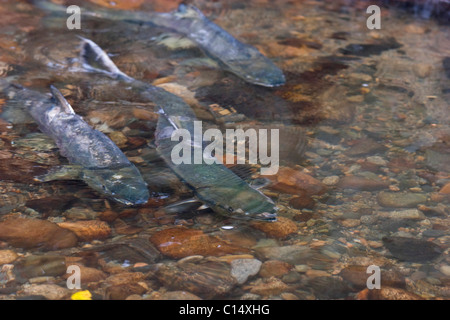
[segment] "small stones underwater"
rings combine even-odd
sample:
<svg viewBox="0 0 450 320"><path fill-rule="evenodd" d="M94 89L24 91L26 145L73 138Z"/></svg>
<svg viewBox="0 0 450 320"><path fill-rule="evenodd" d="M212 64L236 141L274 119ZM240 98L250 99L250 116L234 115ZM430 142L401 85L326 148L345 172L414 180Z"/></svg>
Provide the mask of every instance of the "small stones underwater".
<svg viewBox="0 0 450 320"><path fill-rule="evenodd" d="M43 92L55 83L79 115L96 129L106 134L141 171L150 191L150 200L144 205L129 207L104 199L80 181L36 182L32 178L66 162L51 139L44 135L18 105L8 104L8 97L0 95L0 300L33 299L64 300L197 300L222 299L255 300L450 300L450 147L450 113L448 107L450 89L450 27L433 18L425 19L393 7L382 7L382 29L373 31L366 28L365 2L349 6L343 1L324 2L280 1L275 10L269 1L190 1L236 38L254 46L284 71L287 84L272 88L258 87L213 66L192 42L157 27L85 18L79 34L100 43L121 70L138 79L160 87L183 98L207 127L232 128L278 128L285 134L280 141L280 169L275 176L259 176L257 166L231 169L244 171L249 182L261 177L266 183L260 190L274 201L279 209L277 222L242 221L226 218L188 202L165 211L165 207L193 197L193 192L160 160L153 142L158 115L154 104L138 100L125 85L95 74L81 74L56 66L73 61L78 39L61 26L66 20L37 11L28 1L7 1L1 3L0 54L0 77L13 76L16 82ZM174 1L114 1L90 1L81 4L118 10L169 11L178 7ZM367 288L368 266L380 267L381 289ZM81 274L79 288L70 288L73 278L67 268L74 267Z"/></svg>

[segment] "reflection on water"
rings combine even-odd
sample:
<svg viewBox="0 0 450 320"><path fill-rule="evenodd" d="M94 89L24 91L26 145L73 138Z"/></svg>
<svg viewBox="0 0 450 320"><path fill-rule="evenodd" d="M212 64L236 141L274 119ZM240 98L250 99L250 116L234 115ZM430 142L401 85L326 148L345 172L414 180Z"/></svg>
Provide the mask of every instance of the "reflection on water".
<svg viewBox="0 0 450 320"><path fill-rule="evenodd" d="M91 126L107 134L140 170L152 194L147 204L130 208L105 199L80 181L36 182L32 178L66 162L51 139L44 135L24 110L24 103L0 95L0 214L0 299L15 299L22 296L43 296L48 299L66 299L78 290L89 290L95 297L106 299L379 299L448 299L450 295L449 223L450 165L450 114L447 103L450 97L450 31L436 16L439 7L424 6L415 13L381 5L381 30L367 30L366 2L283 2L252 1L248 3L193 1L206 15L243 42L253 45L285 72L286 84L275 88L258 87L216 67L193 42L160 27L82 17L81 30L67 30L64 17L46 15L26 2L5 1L0 7L0 75L24 86L46 93L52 83ZM192 199L193 193L161 160L153 144L157 118L153 103L137 98L126 85L97 74L79 72L76 63L80 40L74 35L81 35L99 44L123 72L180 96L193 108L204 127L235 128L280 128L280 169L276 175L264 177L270 183L261 189L279 208L278 223L227 219L199 206L198 201L184 201L183 205L165 207L181 200ZM167 12L177 7L177 3L164 1L133 1L142 10ZM67 289L65 273L68 265L79 265L81 272L81 289ZM381 290L367 290L367 268L373 264L381 269ZM252 184L258 176L259 167L239 166L233 168ZM95 9L95 5L112 6L108 1L93 1L78 4ZM122 1L116 1L116 9L131 9Z"/></svg>

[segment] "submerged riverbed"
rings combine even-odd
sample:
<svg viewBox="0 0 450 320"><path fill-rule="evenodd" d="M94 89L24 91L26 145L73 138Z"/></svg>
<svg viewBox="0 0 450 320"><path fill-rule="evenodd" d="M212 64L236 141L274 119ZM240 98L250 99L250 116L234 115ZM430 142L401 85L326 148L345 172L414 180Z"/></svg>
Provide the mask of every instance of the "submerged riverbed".
<svg viewBox="0 0 450 320"><path fill-rule="evenodd" d="M88 290L92 299L278 299L289 300L326 299L450 299L449 217L450 185L450 30L436 4L415 11L381 5L381 29L367 29L366 1L246 1L191 1L209 18L244 43L251 44L283 70L287 83L271 88L253 85L215 66L193 42L163 28L138 23L111 21L81 16L81 29L67 30L65 16L46 14L27 1L2 1L0 5L0 77L41 92L48 92L51 84L58 88L73 107L91 126L108 135L141 172L150 189L150 200L144 205L128 207L102 197L79 180L38 183L32 178L68 161L26 113L21 102L0 94L0 299L69 299L77 292ZM158 115L155 104L137 99L124 84L93 73L76 72L68 67L78 53L80 40L77 35L96 41L124 73L178 95L191 107L205 128L276 128L280 130L279 153L280 166L277 174L260 177L260 165L234 166L251 184L264 178L263 194L271 198L279 209L277 222L245 221L225 217L208 210L194 210L187 205L172 208L167 205L193 197L193 192L168 168L156 152L154 136ZM75 3L81 7L168 12L177 8L179 1L90 1ZM79 289L68 286L68 266L78 266L81 280ZM381 289L368 289L366 279L380 269Z"/></svg>

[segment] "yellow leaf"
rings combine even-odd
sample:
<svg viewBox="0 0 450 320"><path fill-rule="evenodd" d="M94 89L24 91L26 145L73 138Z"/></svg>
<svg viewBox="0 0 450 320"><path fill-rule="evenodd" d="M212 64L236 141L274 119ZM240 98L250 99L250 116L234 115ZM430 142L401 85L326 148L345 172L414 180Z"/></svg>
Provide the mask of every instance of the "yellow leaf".
<svg viewBox="0 0 450 320"><path fill-rule="evenodd" d="M71 300L91 300L92 294L87 290L83 291L80 291L75 293L71 296Z"/></svg>

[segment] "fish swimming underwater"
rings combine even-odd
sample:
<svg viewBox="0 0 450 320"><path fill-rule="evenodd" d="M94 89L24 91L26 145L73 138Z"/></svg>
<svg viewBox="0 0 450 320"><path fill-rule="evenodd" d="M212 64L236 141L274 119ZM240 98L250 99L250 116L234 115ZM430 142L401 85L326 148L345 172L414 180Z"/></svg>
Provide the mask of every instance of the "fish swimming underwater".
<svg viewBox="0 0 450 320"><path fill-rule="evenodd" d="M180 4L177 10L167 13L111 10L106 10L100 7L94 11L82 10L82 15L113 20L146 23L169 29L183 35L197 44L207 56L213 59L223 69L234 74L246 81L253 84L268 87L275 87L285 84L285 77L282 71L269 59L262 54L254 47L239 41L221 27L211 21L197 8L191 5ZM49 1L35 1L36 5L42 9L53 12L66 12L66 8L55 4Z"/></svg>
<svg viewBox="0 0 450 320"><path fill-rule="evenodd" d="M9 84L6 80L0 80L0 89L11 99L23 101L29 113L38 124L41 131L51 137L59 148L60 154L69 160L70 165L54 168L45 175L36 177L36 180L44 182L54 180L77 179L82 180L88 184L91 188L108 197L126 205L135 205L147 203L149 196L149 192L146 184L137 168L132 164L118 147L105 135L89 126L81 117L76 114L70 105L56 88L51 86L52 99L44 94L21 87Z"/></svg>
<svg viewBox="0 0 450 320"><path fill-rule="evenodd" d="M193 126L196 119L194 112L181 98L163 89L132 78L120 71L101 48L92 41L83 38L81 58L87 70L101 72L115 79L122 80L137 94L155 103L161 110L157 125L155 144L160 154L167 164L194 192L201 201L216 212L234 218L263 220L268 221L276 221L277 209L272 200L259 191L253 188L229 169L222 164L173 164L171 157L172 148L179 142L171 140L172 132L177 129L186 129L193 134Z"/></svg>

